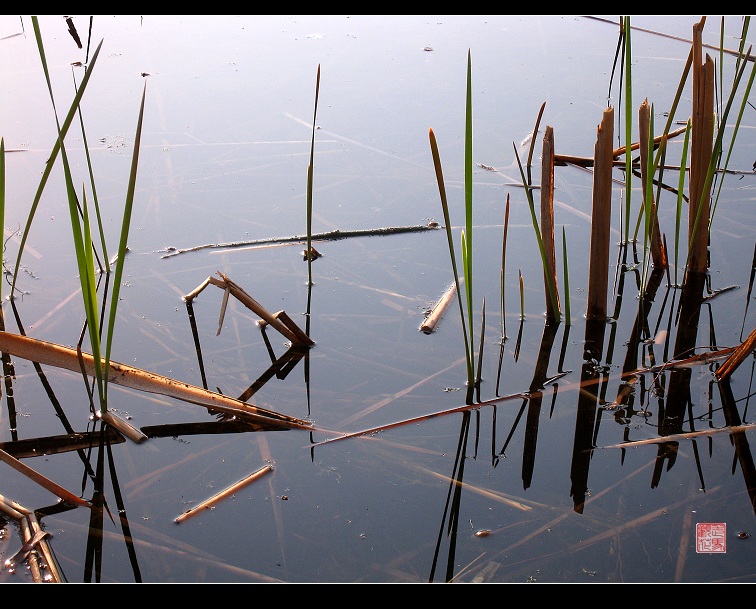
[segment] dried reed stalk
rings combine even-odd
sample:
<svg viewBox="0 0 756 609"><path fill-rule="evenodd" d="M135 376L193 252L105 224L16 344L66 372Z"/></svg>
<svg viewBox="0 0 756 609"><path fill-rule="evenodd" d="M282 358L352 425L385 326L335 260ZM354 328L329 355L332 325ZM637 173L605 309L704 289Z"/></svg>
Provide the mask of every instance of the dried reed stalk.
<svg viewBox="0 0 756 609"><path fill-rule="evenodd" d="M0 448L0 460L11 466L12 468L25 475L38 484L66 502L75 505L89 507L90 503L65 489L28 466Z"/></svg>
<svg viewBox="0 0 756 609"><path fill-rule="evenodd" d="M738 346L716 371L715 375L719 381L723 381L727 379L750 354L756 347L756 329L754 329L745 341Z"/></svg>
<svg viewBox="0 0 756 609"><path fill-rule="evenodd" d="M546 298L546 313L549 320L559 319L560 313L559 294L557 283L555 252L554 223L554 138L552 126L546 126L543 142L541 188L541 236L544 249L545 260L544 273L544 283ZM553 286L554 300L550 296L550 282Z"/></svg>
<svg viewBox="0 0 756 609"><path fill-rule="evenodd" d="M663 246L659 227L656 202L654 201L653 192L647 192L648 167L649 148L646 144L650 137L651 108L646 98L639 108L639 139L642 144L640 148L640 158L641 180L643 195L644 209L650 209L650 247L654 268L663 269L667 267L667 257ZM651 199L650 205L646 206L646 200L649 195Z"/></svg>
<svg viewBox="0 0 756 609"><path fill-rule="evenodd" d="M111 361L109 368L109 382L146 392L160 394L241 418L266 423L277 423L286 428L312 428L311 424L303 420L260 408L221 394L123 364ZM94 376L94 360L91 354L81 352L81 361L76 350L60 345L6 332L0 332L0 351L36 362L78 372L84 371L87 375Z"/></svg>
<svg viewBox="0 0 756 609"><path fill-rule="evenodd" d="M147 439L146 435L131 425L108 410L106 411L100 411L97 413L100 419L133 441L138 444Z"/></svg>
<svg viewBox="0 0 756 609"><path fill-rule="evenodd" d="M594 167L592 213L589 268L587 315L588 319L606 319L606 306L608 286L609 240L610 232L613 153L613 122L614 110L612 106L604 109L602 121L598 128L594 157Z"/></svg>
<svg viewBox="0 0 756 609"><path fill-rule="evenodd" d="M210 509L217 503L222 500L227 498L248 484L261 477L265 474L270 472L274 469L272 465L265 465L251 474L240 480L222 491L184 512L173 521L179 523L196 514L205 509Z"/></svg>
<svg viewBox="0 0 756 609"><path fill-rule="evenodd" d="M435 329L440 320L443 316L450 303L451 303L456 293L456 283L452 283L441 298L432 309L430 313L418 329L426 334L431 334Z"/></svg>
<svg viewBox="0 0 756 609"><path fill-rule="evenodd" d="M702 63L702 34L705 18L693 26L693 87L691 141L689 224L689 245L688 270L701 273L706 272L708 265L708 249L710 202L710 192L711 184L706 185L708 169L712 159L714 128L714 63L710 56L706 55L706 60Z"/></svg>
<svg viewBox="0 0 756 609"><path fill-rule="evenodd" d="M281 319L272 314L253 298L237 284L219 271L217 272L221 279L211 276L191 292L184 296L184 300L190 302L210 284L212 284L225 290L218 331L219 335L226 306L228 295L232 295L266 322L295 344L306 345L315 345L313 341L287 316Z"/></svg>

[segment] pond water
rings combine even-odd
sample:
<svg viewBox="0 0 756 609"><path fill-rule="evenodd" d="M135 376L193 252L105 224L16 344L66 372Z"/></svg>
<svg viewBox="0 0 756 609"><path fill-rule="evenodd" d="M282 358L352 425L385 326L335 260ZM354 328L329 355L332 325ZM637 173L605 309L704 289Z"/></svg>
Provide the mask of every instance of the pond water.
<svg viewBox="0 0 756 609"><path fill-rule="evenodd" d="M63 582L505 583L756 582L756 485L749 406L754 364L750 355L726 383L715 378L723 357L681 368L660 366L681 357L735 348L756 328L750 284L755 266L754 168L756 115L750 95L711 226L710 265L692 312L680 287L686 252L684 215L679 254L641 297L643 242L624 244L621 222L625 175L615 169L607 324L585 322L593 174L583 167L560 166L555 169L555 221L561 300L571 307L558 323L546 323L542 265L515 151L525 160L540 107L545 104L532 163L539 183L542 132L552 126L557 154L592 157L603 109L612 104L618 124L623 105L614 68L619 16L43 16L39 20L58 116L63 119L97 45L103 45L80 105L109 255L117 250L141 96L146 93L137 184L111 359L221 394L312 423L312 429L264 430L220 420L216 412L171 397L110 384L108 408L148 437L140 443L118 436L105 447L77 447L72 439L95 428L82 375L15 356L3 393L0 435L3 451L96 507L72 507L5 462L0 495L37 514ZM6 147L5 267L12 272L30 208L58 132L30 17L1 16L0 133ZM85 323L63 175L59 158L37 209L23 253L13 310L3 285L6 330L75 349ZM454 279L429 140L430 128L439 143L457 258L464 216L465 102L468 50L471 60L473 115L473 334L483 382L469 400L461 315L455 301L430 335L418 329ZM658 135L674 99L699 16L631 17L633 103L649 99ZM184 296L221 272L270 312L284 311L316 344L301 352L233 296L218 327L225 290L209 284L192 302L200 359ZM318 68L320 75L314 148L312 232L357 231L354 237L316 240L310 289L302 239L307 230L306 191ZM79 119L65 140L75 179L92 197ZM23 549L22 525L6 514L0 534L0 558L4 563ZM672 252L677 195L662 190L658 220ZM180 515L267 465L260 477L177 524ZM709 17L702 38L719 69L720 16ZM33 572L23 562L0 571L0 582L33 582ZM738 49L741 19L726 17L724 47ZM367 237L358 232L436 223L438 228ZM683 90L674 130L691 116L691 82ZM668 165L679 166L683 139L669 141ZM736 59L725 54L721 72L727 91ZM502 258L507 196L510 200L502 298ZM676 337L684 332L694 353L675 353ZM636 178L631 199L634 223L641 189ZM564 244L569 269L560 266Z"/></svg>

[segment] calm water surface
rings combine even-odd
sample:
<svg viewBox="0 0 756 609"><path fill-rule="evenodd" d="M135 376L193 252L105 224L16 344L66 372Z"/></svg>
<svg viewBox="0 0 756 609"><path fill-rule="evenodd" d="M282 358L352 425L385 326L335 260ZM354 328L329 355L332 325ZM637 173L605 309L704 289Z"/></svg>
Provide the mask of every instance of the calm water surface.
<svg viewBox="0 0 756 609"><path fill-rule="evenodd" d="M81 107L109 254L116 251L141 95L146 97L136 194L112 359L202 387L236 397L254 387L249 403L313 422L314 431L229 430L202 406L111 385L109 407L150 439L23 458L23 463L84 499L103 497L105 510L59 509L56 496L4 464L1 495L37 512L64 579L70 582L586 582L755 582L753 431L732 434L719 428L749 423L753 360L747 359L723 388L713 376L722 359L680 370L633 371L674 360L676 335L689 331L697 352L736 346L756 327L749 284L754 266L754 113L751 93L712 224L710 270L694 315L679 319L685 240L681 238L677 282L673 264L646 300L640 299L643 241L624 250L620 222L625 176L617 169L611 234L609 323L585 324L592 174L575 166L556 167L555 218L561 296L566 299L560 251L567 241L570 316L546 325L541 262L514 149L524 161L539 109L545 103L532 174L540 180L540 144L545 126L554 128L556 153L592 157L603 110L609 103L621 114L617 72L612 80L618 16L308 16L72 16L82 47L77 47L64 15L39 18L58 116L65 116L87 63L101 40L103 44ZM471 55L474 139L474 334L476 349L484 327L480 393L466 410L466 370L459 307L454 303L432 335L418 331L426 313L453 280L445 230L318 241L310 293L302 241L257 245L254 241L306 235L305 193L318 66L321 71L315 138L313 233L444 223L427 132L432 128L439 144L457 251L464 222L464 122L467 54ZM57 131L30 18L0 18L0 132L6 147L5 265L13 270L23 229ZM60 160L40 201L23 255L15 318L7 299L3 306L8 331L68 346L77 345L84 319ZM20 442L91 430L90 407L80 375L43 365L53 399L30 361L14 356L13 409L3 391L0 442L12 454ZM652 102L657 134L666 121L700 16L633 17L633 103ZM192 302L204 369L200 368L184 296L218 272L223 272L271 312L284 311L312 336L315 346L280 369L273 363L288 354L286 338L257 326L258 316L232 298L217 335L223 291L211 284ZM273 471L178 525L177 516L269 463ZM78 182L91 194L81 128L72 128L65 142ZM697 551L697 524L723 524L723 552ZM11 518L0 531L0 558L7 561L23 546L20 526ZM659 220L671 248L674 239L676 195L663 191ZM738 49L741 20L726 18L725 48ZM707 17L703 43L718 45L720 17ZM0 572L3 582L32 582L24 565ZM507 196L510 200L502 308L502 244ZM688 82L676 118L684 124L692 107ZM668 164L679 165L683 139L670 142ZM722 68L728 88L736 61L727 55ZM374 433L327 442L344 434L388 427ZM600 356L588 362L583 351L598 344ZM663 435L710 432L658 442ZM629 449L617 445L638 440L655 440ZM637 206L641 194L637 180L630 200Z"/></svg>

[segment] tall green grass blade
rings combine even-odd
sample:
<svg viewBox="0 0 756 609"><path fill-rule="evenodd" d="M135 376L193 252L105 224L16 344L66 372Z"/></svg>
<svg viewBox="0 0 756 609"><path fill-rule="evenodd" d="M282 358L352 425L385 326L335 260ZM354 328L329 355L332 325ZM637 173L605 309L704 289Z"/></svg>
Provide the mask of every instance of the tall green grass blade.
<svg viewBox="0 0 756 609"><path fill-rule="evenodd" d="M665 138L668 134L674 119L683 92L685 88L692 65L693 55L693 49L691 48L678 85L678 88L671 107L668 113L667 120L663 132ZM653 170L655 174L660 165L663 150L660 146L654 160ZM637 240L637 237L642 217L643 210L642 206L639 211L634 233L633 240Z"/></svg>
<svg viewBox="0 0 756 609"><path fill-rule="evenodd" d="M563 249L563 272L565 308L564 312L566 320L565 324L568 328L571 324L570 299L569 284L568 261L567 251L565 227L562 227Z"/></svg>
<svg viewBox="0 0 756 609"><path fill-rule="evenodd" d="M723 175L717 186L717 190L712 208L710 221L713 221L714 216L726 173L743 116L744 112L746 108L754 80L754 76L756 73L756 62L754 62L749 79L745 89L736 121L733 130L723 168ZM747 62L740 63L740 56L738 59L738 71L740 74L740 65L745 66ZM736 92L736 87L731 93L730 101ZM750 55L750 47L748 53ZM745 28L747 31L747 24Z"/></svg>
<svg viewBox="0 0 756 609"><path fill-rule="evenodd" d="M527 179L520 160L516 144L513 143L514 150L528 202L535 234L537 239L538 246L542 261L542 266L546 280L549 298L552 304L553 310L557 312L555 321L560 321L561 314L559 306L556 296L556 288L553 275L547 271L548 267L547 258L543 242L540 228L535 210L535 205L532 193L532 187L527 184Z"/></svg>
<svg viewBox="0 0 756 609"><path fill-rule="evenodd" d="M631 37L630 16L624 16L623 22L624 26L623 39L624 74L625 106L625 139L626 143L625 164L625 171L626 187L624 239L626 244L629 238L629 227L631 204L632 182L632 157L630 153L632 141L632 121L633 117L632 96L632 70Z"/></svg>
<svg viewBox="0 0 756 609"><path fill-rule="evenodd" d="M510 203L510 198L508 193L506 203L504 221L504 225L502 241L502 251L500 284L501 338L502 342L506 340L506 317L505 294L506 257L507 241Z"/></svg>
<svg viewBox="0 0 756 609"><path fill-rule="evenodd" d="M318 64L316 83L315 99L313 116L310 157L307 173L306 200L306 222L307 246L306 257L308 264L308 286L313 286L312 275L312 247L311 243L312 235L312 214L314 151L316 121L319 92L320 77L321 69ZM308 300L307 315L310 313Z"/></svg>
<svg viewBox="0 0 756 609"><path fill-rule="evenodd" d="M519 281L520 299L520 317L521 321L525 319L524 304L524 282L521 270L518 270Z"/></svg>
<svg viewBox="0 0 756 609"><path fill-rule="evenodd" d="M748 62L743 61L738 67L733 81L733 85L720 121L720 127L717 132L702 192L702 197L709 190L723 149L723 140L728 118L735 98L735 94L739 87ZM756 73L756 62L754 62L744 96L738 119L738 127L750 93ZM688 232L694 235L700 221L701 201L690 201L691 205L696 205L698 210L695 218L693 230ZM730 151L734 143L734 135L730 142ZM750 55L752 47L750 46L746 55ZM705 218L706 223L710 223L710 218ZM690 244L687 261L690 258ZM686 269L689 262L686 261ZM716 206L716 202L712 208Z"/></svg>
<svg viewBox="0 0 756 609"><path fill-rule="evenodd" d="M465 282L468 283L468 275L470 267L470 263L468 259L468 239L467 241L465 230L461 230L461 244L462 260L464 272ZM467 296L468 312L468 318L470 330L469 338L471 342L469 348L469 352L472 354L473 345L472 318L470 307L471 306L470 295L468 292ZM472 356L467 361L467 367L468 385L472 387L475 383L473 367L474 364Z"/></svg>
<svg viewBox="0 0 756 609"><path fill-rule="evenodd" d="M92 193L92 198L97 220L102 254L105 261L105 271L109 272L110 268L107 262L109 258L107 251L107 246L103 228L94 175L91 159L90 150L89 150L81 107L79 105L78 112L81 132L83 140L83 146L86 158L90 182L90 186Z"/></svg>
<svg viewBox="0 0 756 609"><path fill-rule="evenodd" d="M431 150L441 202L444 221L455 284L458 304L459 305L467 365L467 371L472 370L472 356L468 339L468 335L460 287L459 275L456 260L448 203L445 187L441 162L436 139L433 130L429 128L429 137Z"/></svg>
<svg viewBox="0 0 756 609"><path fill-rule="evenodd" d="M91 274L88 267L92 260L91 242L89 238L88 227L88 217L84 209L84 229L79 221L79 207L64 143L64 137L58 117L41 34L37 18L32 16L32 22L55 117L58 134L58 143L63 165L72 231L82 292L83 297L92 352L94 358L99 398L103 406L105 396L103 392L100 347L100 334L99 330L96 291L96 285L93 280L93 265ZM51 159L48 164L52 163Z"/></svg>
<svg viewBox="0 0 756 609"><path fill-rule="evenodd" d="M470 330L470 352L473 352L473 283L472 279L473 267L473 134L472 111L471 62L471 53L468 48L466 95L465 142L465 166L464 170L465 192L465 241L463 261L468 315L468 326Z"/></svg>
<svg viewBox="0 0 756 609"><path fill-rule="evenodd" d="M682 213L683 196L687 171L686 165L687 161L691 130L691 120L688 118L684 139L680 167L677 196L676 220L675 225L674 258L674 284L678 286L679 243L680 237L680 229Z"/></svg>
<svg viewBox="0 0 756 609"><path fill-rule="evenodd" d="M65 137L76 113L101 49L103 42L102 40L97 47L87 68L80 86L73 100L69 111L60 129L58 138L45 165L33 202L30 209L26 224L21 236L11 284L11 298L13 296L21 264L22 255L38 205L60 149L61 143ZM40 48L39 41L38 46L49 85L49 75L47 75L47 65L44 59L44 48ZM36 17L32 17L32 24L37 22ZM35 31L39 30L37 24Z"/></svg>
<svg viewBox="0 0 756 609"><path fill-rule="evenodd" d="M112 294L110 303L105 354L105 395L107 399L107 380L109 376L110 358L115 327L118 304L128 243L128 237L130 228L135 191L142 132L146 91L146 84L144 85L134 140L134 146L124 207L121 230L117 255Z"/></svg>

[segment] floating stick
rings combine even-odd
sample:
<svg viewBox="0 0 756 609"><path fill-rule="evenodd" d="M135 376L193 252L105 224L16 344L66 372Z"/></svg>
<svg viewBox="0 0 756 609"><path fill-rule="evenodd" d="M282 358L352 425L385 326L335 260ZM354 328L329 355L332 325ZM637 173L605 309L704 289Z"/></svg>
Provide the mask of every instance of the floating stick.
<svg viewBox="0 0 756 609"><path fill-rule="evenodd" d="M452 283L442 297L433 308L420 327L419 330L427 334L431 334L441 319L456 293L456 284ZM462 281L460 278L460 284Z"/></svg>
<svg viewBox="0 0 756 609"><path fill-rule="evenodd" d="M193 507L183 513L173 521L179 523L205 509L212 509L216 503L232 495L237 491L267 473L273 470L273 465L266 465L217 494Z"/></svg>

